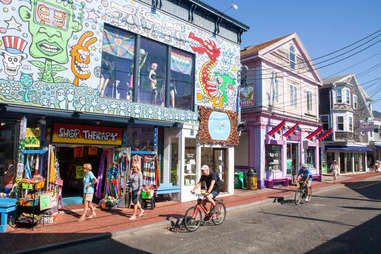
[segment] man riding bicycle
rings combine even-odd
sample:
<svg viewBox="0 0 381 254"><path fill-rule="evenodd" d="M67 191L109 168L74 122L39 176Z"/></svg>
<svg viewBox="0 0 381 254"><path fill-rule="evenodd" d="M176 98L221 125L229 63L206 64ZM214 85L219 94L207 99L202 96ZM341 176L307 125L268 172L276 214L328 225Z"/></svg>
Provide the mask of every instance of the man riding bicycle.
<svg viewBox="0 0 381 254"><path fill-rule="evenodd" d="M191 192L193 193L200 187L202 182L205 181L207 188L207 192L204 194L207 201L211 203L213 208L210 212L213 212L213 210L216 204L214 200L218 195L219 193L219 186L220 182L218 175L215 173L210 171L208 165L204 165L201 167L202 175L199 181L195 186Z"/></svg>
<svg viewBox="0 0 381 254"><path fill-rule="evenodd" d="M310 190L312 182L312 174L310 170L309 170L307 165L305 164L303 164L301 169L299 170L297 178L297 186L299 189L299 182L301 178L302 180L307 187L306 189L307 191L307 196L306 201L309 201L310 199Z"/></svg>

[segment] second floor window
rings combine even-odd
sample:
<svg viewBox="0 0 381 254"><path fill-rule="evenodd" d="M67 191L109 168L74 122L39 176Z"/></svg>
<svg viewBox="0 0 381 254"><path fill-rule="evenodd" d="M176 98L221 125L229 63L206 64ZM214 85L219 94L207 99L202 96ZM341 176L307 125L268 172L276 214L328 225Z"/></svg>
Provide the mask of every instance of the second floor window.
<svg viewBox="0 0 381 254"><path fill-rule="evenodd" d="M337 116L337 130L340 131L344 131L344 117L342 116Z"/></svg>
<svg viewBox="0 0 381 254"><path fill-rule="evenodd" d="M307 99L307 112L311 113L312 111L312 93L311 91L307 91L306 93Z"/></svg>
<svg viewBox="0 0 381 254"><path fill-rule="evenodd" d="M350 116L348 120L349 126L349 131L352 132L353 130L353 118Z"/></svg>
<svg viewBox="0 0 381 254"><path fill-rule="evenodd" d="M272 106L274 103L279 101L278 96L278 84L277 73L273 71L270 86L270 102Z"/></svg>
<svg viewBox="0 0 381 254"><path fill-rule="evenodd" d="M321 121L323 125L323 129L326 130L328 130L329 127L328 116L321 116Z"/></svg>
<svg viewBox="0 0 381 254"><path fill-rule="evenodd" d="M290 48L290 67L291 69L295 69L296 62L295 58L296 60L295 55L295 50L294 46L291 45Z"/></svg>
<svg viewBox="0 0 381 254"><path fill-rule="evenodd" d="M297 107L297 90L296 86L292 85L290 85L290 105L294 107Z"/></svg>
<svg viewBox="0 0 381 254"><path fill-rule="evenodd" d="M342 89L340 88L336 90L336 103L342 103L343 102L342 97Z"/></svg>
<svg viewBox="0 0 381 254"><path fill-rule="evenodd" d="M357 109L357 96L355 95L353 95L353 108L356 109Z"/></svg>
<svg viewBox="0 0 381 254"><path fill-rule="evenodd" d="M350 91L348 88L346 91L346 103L349 104L350 104Z"/></svg>

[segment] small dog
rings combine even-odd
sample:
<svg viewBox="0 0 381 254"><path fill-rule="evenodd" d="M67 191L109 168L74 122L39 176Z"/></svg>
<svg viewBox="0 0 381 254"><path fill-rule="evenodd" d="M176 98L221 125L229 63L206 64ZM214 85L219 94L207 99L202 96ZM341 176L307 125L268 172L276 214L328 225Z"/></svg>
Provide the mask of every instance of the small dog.
<svg viewBox="0 0 381 254"><path fill-rule="evenodd" d="M273 203L278 203L283 204L284 202L284 197L275 197Z"/></svg>

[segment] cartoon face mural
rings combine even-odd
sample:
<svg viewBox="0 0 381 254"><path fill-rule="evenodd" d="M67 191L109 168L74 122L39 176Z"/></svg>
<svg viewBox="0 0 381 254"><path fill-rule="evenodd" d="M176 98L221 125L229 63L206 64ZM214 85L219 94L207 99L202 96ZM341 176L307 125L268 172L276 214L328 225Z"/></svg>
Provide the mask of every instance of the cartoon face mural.
<svg viewBox="0 0 381 254"><path fill-rule="evenodd" d="M34 65L40 68L42 73L41 81L50 82L55 82L52 72L52 67L50 62L53 61L62 64L68 63L68 53L67 48L68 42L74 32L78 32L82 29L82 25L74 20L75 14L72 6L68 5L68 1L38 0L31 0L31 9L25 6L21 6L19 10L19 14L22 20L28 23L29 31L32 37L32 42L30 48L30 55L35 58L43 58L46 60L44 68L36 62L30 62ZM56 71L60 70L56 67Z"/></svg>
<svg viewBox="0 0 381 254"><path fill-rule="evenodd" d="M77 87L79 83L79 79L84 80L88 79L89 78L91 74L89 69L90 57L90 53L89 46L96 42L98 40L94 37L92 37L94 33L92 32L87 32L82 35L77 44L73 46L70 53L72 58L71 65L72 72L74 73L75 77L73 84ZM84 45L83 44L85 40L90 37L91 37Z"/></svg>
<svg viewBox="0 0 381 254"><path fill-rule="evenodd" d="M2 38L4 43L5 49L6 50L0 50L0 54L2 55L4 59L3 60L4 70L10 80L14 80L17 75L20 68L22 64L22 61L28 56L22 51L26 48L27 42L21 38L16 36L3 36Z"/></svg>

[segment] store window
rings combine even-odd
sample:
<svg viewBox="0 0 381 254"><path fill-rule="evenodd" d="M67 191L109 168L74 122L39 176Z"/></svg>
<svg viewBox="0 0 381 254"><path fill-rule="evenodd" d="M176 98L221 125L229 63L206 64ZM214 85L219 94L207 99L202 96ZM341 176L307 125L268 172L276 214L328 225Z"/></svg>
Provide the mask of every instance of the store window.
<svg viewBox="0 0 381 254"><path fill-rule="evenodd" d="M310 168L316 168L315 154L316 148L314 147L308 147L306 153L306 162Z"/></svg>
<svg viewBox="0 0 381 254"><path fill-rule="evenodd" d="M16 176L16 169L15 165L16 161L16 157L15 153L16 147L16 126L17 126L15 122L8 122L0 120L0 192L4 191L7 192L9 191Z"/></svg>
<svg viewBox="0 0 381 254"><path fill-rule="evenodd" d="M294 46L291 45L290 48L290 67L291 69L295 69L296 62L295 57L295 50Z"/></svg>
<svg viewBox="0 0 381 254"><path fill-rule="evenodd" d="M134 63L135 35L126 31L108 25L104 25L101 68L101 76L99 89L101 97L107 97L131 101L133 94L133 75Z"/></svg>
<svg viewBox="0 0 381 254"><path fill-rule="evenodd" d="M170 107L191 110L193 109L193 101L194 89L193 85L194 81L194 55L177 49L171 48L171 62L170 64L171 68L170 77L171 77L169 86L168 90L169 94L169 103Z"/></svg>
<svg viewBox="0 0 381 254"><path fill-rule="evenodd" d="M344 117L342 116L337 116L337 130L340 131L344 131Z"/></svg>
<svg viewBox="0 0 381 254"><path fill-rule="evenodd" d="M281 146L279 145L266 145L266 170L282 170L281 163Z"/></svg>
<svg viewBox="0 0 381 254"><path fill-rule="evenodd" d="M158 131L158 129L153 126L147 125L129 125L127 130L128 138L128 146L130 146L132 150L139 151L154 151L155 149L155 135Z"/></svg>
<svg viewBox="0 0 381 254"><path fill-rule="evenodd" d="M346 173L351 173L353 172L352 167L353 164L352 163L353 153L345 153L346 167Z"/></svg>
<svg viewBox="0 0 381 254"><path fill-rule="evenodd" d="M138 103L151 104L156 105L165 106L166 83L167 75L166 77L167 69L167 46L165 45L146 38L141 38L140 51L145 53L148 56L144 63L139 71L139 85L137 99Z"/></svg>
<svg viewBox="0 0 381 254"><path fill-rule="evenodd" d="M185 138L185 149L184 178L184 185L186 186L190 186L195 185L197 180L196 177L196 139L189 138Z"/></svg>

